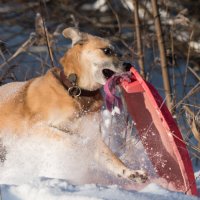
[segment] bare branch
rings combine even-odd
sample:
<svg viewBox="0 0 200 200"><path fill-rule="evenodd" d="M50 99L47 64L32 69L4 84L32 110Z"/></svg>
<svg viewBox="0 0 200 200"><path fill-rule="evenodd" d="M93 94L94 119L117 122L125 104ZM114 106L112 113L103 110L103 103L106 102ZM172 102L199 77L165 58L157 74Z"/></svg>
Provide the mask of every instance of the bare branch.
<svg viewBox="0 0 200 200"><path fill-rule="evenodd" d="M182 103L183 102L191 96L196 93L200 91L200 82L198 82L184 97L175 105L174 106L172 109L175 107L178 108Z"/></svg>
<svg viewBox="0 0 200 200"><path fill-rule="evenodd" d="M140 24L138 10L138 0L133 0L134 12L135 29L136 31L137 48L138 62L140 69L141 76L145 79L145 75L144 62L143 47L141 37Z"/></svg>
<svg viewBox="0 0 200 200"><path fill-rule="evenodd" d="M113 8L110 2L110 0L106 0L106 1L108 5L115 17L118 25L118 31L120 35L121 33L121 25L118 14L117 13Z"/></svg>
<svg viewBox="0 0 200 200"><path fill-rule="evenodd" d="M188 66L188 68L193 75L200 81L200 77L192 68Z"/></svg>
<svg viewBox="0 0 200 200"><path fill-rule="evenodd" d="M167 68L166 51L164 42L162 32L161 22L158 9L157 0L151 0L152 5L152 9L155 22L155 26L157 38L160 55L161 66L162 72L163 82L165 93L166 99L166 103L168 107L168 108L172 113L172 107L171 92L170 85L169 76Z"/></svg>
<svg viewBox="0 0 200 200"><path fill-rule="evenodd" d="M0 65L0 69L4 67L4 66L10 62L20 54L23 52L24 52L33 45L36 41L36 35L35 33L31 33L29 37L16 51L7 61Z"/></svg>
<svg viewBox="0 0 200 200"><path fill-rule="evenodd" d="M185 105L185 106L182 107L184 108L186 113L189 115L190 115L191 120L187 120L188 124L190 127L193 134L195 138L198 142L198 147L200 147L200 134L197 128L197 125L195 120L195 116L194 111L193 113L189 107Z"/></svg>

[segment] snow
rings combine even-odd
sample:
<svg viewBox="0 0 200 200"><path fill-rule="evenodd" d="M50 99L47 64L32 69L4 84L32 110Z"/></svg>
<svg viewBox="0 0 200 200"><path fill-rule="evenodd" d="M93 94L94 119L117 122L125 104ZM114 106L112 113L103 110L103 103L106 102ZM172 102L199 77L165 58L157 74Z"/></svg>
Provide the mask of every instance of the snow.
<svg viewBox="0 0 200 200"><path fill-rule="evenodd" d="M120 199L133 200L137 199L144 200L150 199L161 200L169 199L184 200L192 200L199 199L196 197L188 196L182 193L172 192L165 189L155 183L150 183L142 187L138 191L129 189L133 186L128 182L126 188L119 180L114 178L109 174L102 170L100 170L98 164L93 163L92 150L95 146L91 138L95 138L95 135L89 135L97 128L93 121L86 121L85 129L83 126L81 129L84 134L89 133L88 137L81 138L82 142L81 141L75 149L75 153L66 151L64 142L60 141L56 142L50 139L27 135L21 138L12 138L8 136L3 139L3 144L6 148L7 153L5 162L0 164L0 178L1 200L53 200L57 199L62 200L116 200ZM123 156L132 158L137 156L142 159L133 161L133 166L136 165L140 166L144 165L149 167L148 164L143 162L144 155L142 155L140 145L137 140L130 143L137 143L138 149L130 155L123 154ZM112 122L108 122L109 113L104 110L104 117L107 117L107 125ZM88 125L90 126L92 131L87 130ZM200 173L200 171L195 173L197 177ZM198 186L200 189L200 182L198 182ZM136 189L138 187L133 185Z"/></svg>
<svg viewBox="0 0 200 200"><path fill-rule="evenodd" d="M107 199L114 200L147 200L151 199L158 200L192 200L199 199L196 197L187 196L181 193L173 192L168 191L155 184L149 184L146 188L139 192L135 191L128 191L120 189L118 186L114 185L106 187L101 186L93 184L87 185L77 186L69 184L64 180L44 178L40 178L28 184L24 184L16 186L14 185L1 185L1 196L3 200L47 200L58 200L56 199L63 200L109 200Z"/></svg>
<svg viewBox="0 0 200 200"><path fill-rule="evenodd" d="M93 153L96 146L95 139L97 137L96 133L99 128L98 123L99 120L98 115L91 119L85 119L83 124L80 126L81 134L71 135L70 139L72 143L70 151L66 146L65 141L56 141L52 139L44 137L38 137L33 134L34 130L27 130L28 133L19 138L9 136L9 132L0 141L0 152L6 153L5 157L5 161L0 161L0 200L53 200L57 199L62 200L122 200L133 200L138 199L142 200L153 199L165 200L169 199L184 200L194 200L199 198L188 196L182 193L173 192L163 188L157 184L161 182L153 173L153 168L147 157L141 144L137 138L133 138L129 135L125 135L124 124L125 115L118 118L118 115L114 115L106 110L103 110L103 136L106 142L111 148L119 156L134 169L144 169L148 170L148 175L155 178L146 184L134 184L130 181L125 181L110 174L101 166L99 166L98 162L94 162L94 157ZM127 152L121 148L128 139L128 144L126 147ZM200 172L198 168L195 176L199 176ZM128 151L134 146L134 151ZM198 187L200 190L200 181L198 181ZM13 90L14 95L17 91ZM116 130L121 133L118 135ZM114 128L110 128L112 124Z"/></svg>
<svg viewBox="0 0 200 200"><path fill-rule="evenodd" d="M26 82L14 82L6 84L2 86L1 85L0 101L1 103L6 102L10 99L17 95L21 89L25 86Z"/></svg>

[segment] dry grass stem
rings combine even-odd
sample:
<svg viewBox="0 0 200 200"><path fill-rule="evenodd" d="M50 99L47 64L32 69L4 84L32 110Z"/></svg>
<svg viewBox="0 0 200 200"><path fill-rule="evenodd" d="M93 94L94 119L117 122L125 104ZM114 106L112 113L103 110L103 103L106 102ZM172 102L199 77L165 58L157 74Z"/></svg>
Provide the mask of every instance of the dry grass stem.
<svg viewBox="0 0 200 200"><path fill-rule="evenodd" d="M158 5L157 0L151 0L153 16L154 16L155 23L155 27L158 44L158 46L160 54L161 70L162 70L163 84L165 92L166 99L166 103L168 107L168 108L171 112L173 111L172 108L171 92L170 85L169 76L167 67L166 52L163 36L163 34L160 17L158 9Z"/></svg>
<svg viewBox="0 0 200 200"><path fill-rule="evenodd" d="M137 50L138 62L140 68L140 72L141 76L145 79L145 74L144 63L144 59L143 48L141 36L140 25L138 9L139 9L138 4L138 0L133 0L134 12L135 29L136 33L137 46Z"/></svg>

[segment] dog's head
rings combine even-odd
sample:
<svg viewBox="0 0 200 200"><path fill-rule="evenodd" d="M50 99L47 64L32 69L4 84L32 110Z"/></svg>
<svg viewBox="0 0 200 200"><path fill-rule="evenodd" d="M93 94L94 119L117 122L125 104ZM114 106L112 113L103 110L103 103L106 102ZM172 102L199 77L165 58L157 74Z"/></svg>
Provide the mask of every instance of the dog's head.
<svg viewBox="0 0 200 200"><path fill-rule="evenodd" d="M72 46L69 50L61 60L61 64L63 65L65 74L68 75L72 73L76 73L78 77L78 85L83 88L89 90L95 90L99 88L105 84L106 80L112 76L113 74L118 73L125 71L127 66L125 66L124 61L120 60L120 56L115 48L109 40L105 39L85 33L80 32L74 28L66 28L63 32L64 37L72 39Z"/></svg>

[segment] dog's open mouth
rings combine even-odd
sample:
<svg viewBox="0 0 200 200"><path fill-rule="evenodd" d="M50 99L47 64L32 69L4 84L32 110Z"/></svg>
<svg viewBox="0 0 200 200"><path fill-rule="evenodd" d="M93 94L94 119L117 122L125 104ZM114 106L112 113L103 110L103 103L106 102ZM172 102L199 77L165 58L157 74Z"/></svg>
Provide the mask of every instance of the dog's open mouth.
<svg viewBox="0 0 200 200"><path fill-rule="evenodd" d="M115 72L109 69L103 69L102 72L105 78L108 79L114 75L115 73Z"/></svg>

